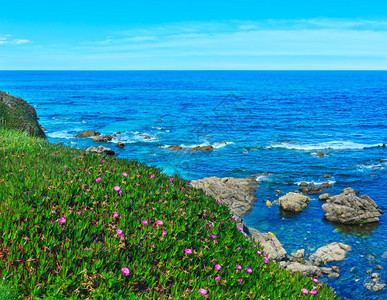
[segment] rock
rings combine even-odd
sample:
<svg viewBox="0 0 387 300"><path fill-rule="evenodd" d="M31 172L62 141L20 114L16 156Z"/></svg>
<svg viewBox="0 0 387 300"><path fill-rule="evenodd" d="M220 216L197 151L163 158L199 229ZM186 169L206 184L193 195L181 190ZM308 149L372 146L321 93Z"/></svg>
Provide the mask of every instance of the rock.
<svg viewBox="0 0 387 300"><path fill-rule="evenodd" d="M291 260L294 261L300 262L304 261L305 257L305 250L303 249L299 249L301 250L297 250L295 253L291 253Z"/></svg>
<svg viewBox="0 0 387 300"><path fill-rule="evenodd" d="M324 191L325 188L329 188L333 186L334 185L325 182L316 187L314 183L308 183L310 184L300 186L299 190L303 193L306 194L318 194Z"/></svg>
<svg viewBox="0 0 387 300"><path fill-rule="evenodd" d="M290 270L292 272L298 272L305 275L305 276L312 277L320 277L323 275L322 272L318 266L311 265L298 263L299 262L292 262L287 265L286 269Z"/></svg>
<svg viewBox="0 0 387 300"><path fill-rule="evenodd" d="M317 156L320 157L324 157L325 155L325 153L321 152L317 152Z"/></svg>
<svg viewBox="0 0 387 300"><path fill-rule="evenodd" d="M106 147L100 146L96 148L92 146L88 148L87 147L86 152L90 152L99 154L103 154L111 156L115 155L115 152L111 149Z"/></svg>
<svg viewBox="0 0 387 300"><path fill-rule="evenodd" d="M369 177L377 176L377 174L373 173L368 174Z"/></svg>
<svg viewBox="0 0 387 300"><path fill-rule="evenodd" d="M268 146L263 149L267 150L271 150L273 148L269 146Z"/></svg>
<svg viewBox="0 0 387 300"><path fill-rule="evenodd" d="M280 201L276 200L272 202L274 203L272 204L278 204L279 206L279 202Z"/></svg>
<svg viewBox="0 0 387 300"><path fill-rule="evenodd" d="M107 141L111 141L113 138L114 137L110 135L106 135L104 136Z"/></svg>
<svg viewBox="0 0 387 300"><path fill-rule="evenodd" d="M272 204L271 203L269 200L266 200L265 203L267 207L271 207Z"/></svg>
<svg viewBox="0 0 387 300"><path fill-rule="evenodd" d="M105 137L101 136L96 136L93 138L94 142L106 142L108 141Z"/></svg>
<svg viewBox="0 0 387 300"><path fill-rule="evenodd" d="M120 135L122 133L120 132L115 132L114 135Z"/></svg>
<svg viewBox="0 0 387 300"><path fill-rule="evenodd" d="M179 151L183 149L181 146L176 145L172 145L167 148L167 149L171 151Z"/></svg>
<svg viewBox="0 0 387 300"><path fill-rule="evenodd" d="M35 108L22 99L12 96L5 92L0 91L0 129L7 129L16 130L24 132L30 136L38 137L46 139L46 136L42 128L38 122L38 119Z"/></svg>
<svg viewBox="0 0 387 300"><path fill-rule="evenodd" d="M332 266L332 270L335 272L340 273L341 272L341 268L337 266Z"/></svg>
<svg viewBox="0 0 387 300"><path fill-rule="evenodd" d="M144 137L145 140L149 140L150 138L150 136L148 135Z"/></svg>
<svg viewBox="0 0 387 300"><path fill-rule="evenodd" d="M118 143L114 146L121 148L125 147L125 143L121 142L116 142Z"/></svg>
<svg viewBox="0 0 387 300"><path fill-rule="evenodd" d="M41 129L45 132L47 132L47 131L44 127L40 125Z"/></svg>
<svg viewBox="0 0 387 300"><path fill-rule="evenodd" d="M213 177L209 177L198 180L191 180L191 186L195 188L201 189L208 195L214 198L215 200L220 201L226 205L231 212L233 214L240 217L244 216L252 210L253 206L257 199L255 193L257 186L257 182L251 178L235 178L229 177L223 178Z"/></svg>
<svg viewBox="0 0 387 300"><path fill-rule="evenodd" d="M300 212L305 209L310 201L310 198L301 194L297 193L290 192L285 195L279 198L279 204L282 209L286 211L295 212Z"/></svg>
<svg viewBox="0 0 387 300"><path fill-rule="evenodd" d="M209 145L205 146L198 146L192 149L191 151L198 152L206 152L214 150L213 146Z"/></svg>
<svg viewBox="0 0 387 300"><path fill-rule="evenodd" d="M283 192L280 190L275 190L277 194L281 194Z"/></svg>
<svg viewBox="0 0 387 300"><path fill-rule="evenodd" d="M322 206L325 216L329 221L337 223L346 224L361 224L375 222L379 222L379 217L383 212L378 208L376 204L371 198L366 195L360 196L362 197L357 197L356 192L351 188L347 188L340 194L327 199L327 203Z"/></svg>
<svg viewBox="0 0 387 300"><path fill-rule="evenodd" d="M368 282L364 284L364 287L369 290L371 290L374 292L378 292L382 290L386 287L386 284L380 281L381 276L380 275L379 273L372 273L371 276L371 281Z"/></svg>
<svg viewBox="0 0 387 300"><path fill-rule="evenodd" d="M323 174L325 175L322 177L326 178L330 178L331 177L327 174Z"/></svg>
<svg viewBox="0 0 387 300"><path fill-rule="evenodd" d="M371 276L372 279L380 279L380 274L378 273L372 273Z"/></svg>
<svg viewBox="0 0 387 300"><path fill-rule="evenodd" d="M307 183L303 181L304 182L302 182L298 185L301 187L307 186L309 184Z"/></svg>
<svg viewBox="0 0 387 300"><path fill-rule="evenodd" d="M101 134L102 133L90 130L85 130L87 131L84 131L80 133L75 136L76 138L89 137L96 136L100 136Z"/></svg>
<svg viewBox="0 0 387 300"><path fill-rule="evenodd" d="M311 254L309 258L312 263L316 265L324 264L335 261L341 261L345 259L346 257L346 253L351 250L351 246L341 243L334 242L319 248L315 253Z"/></svg>
<svg viewBox="0 0 387 300"><path fill-rule="evenodd" d="M267 253L269 258L271 258L275 260L280 260L285 258L287 253L277 238L277 237L269 235L268 233L262 233L257 230L252 228L248 228L248 234L252 237L255 242L259 243L261 247L263 247L265 253Z"/></svg>
<svg viewBox="0 0 387 300"><path fill-rule="evenodd" d="M340 277L340 274L339 273L331 272L333 273L329 273L327 277L329 278L327 279L335 278L336 279Z"/></svg>
<svg viewBox="0 0 387 300"><path fill-rule="evenodd" d="M321 194L319 197L320 202L321 201L325 201L333 196L328 193L323 193L325 194Z"/></svg>

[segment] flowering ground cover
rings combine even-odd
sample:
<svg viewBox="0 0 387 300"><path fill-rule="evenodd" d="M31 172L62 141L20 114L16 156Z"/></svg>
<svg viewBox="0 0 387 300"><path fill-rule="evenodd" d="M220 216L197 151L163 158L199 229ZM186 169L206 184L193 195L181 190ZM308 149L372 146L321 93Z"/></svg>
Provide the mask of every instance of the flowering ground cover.
<svg viewBox="0 0 387 300"><path fill-rule="evenodd" d="M170 178L159 170L136 162L87 154L82 150L51 144L45 140L31 137L15 131L0 131L0 296L41 299L221 299L337 299L335 293L325 285L299 274L292 274L284 270L267 258L261 247L243 236L237 228L227 208L202 192L190 187L189 183L177 177Z"/></svg>

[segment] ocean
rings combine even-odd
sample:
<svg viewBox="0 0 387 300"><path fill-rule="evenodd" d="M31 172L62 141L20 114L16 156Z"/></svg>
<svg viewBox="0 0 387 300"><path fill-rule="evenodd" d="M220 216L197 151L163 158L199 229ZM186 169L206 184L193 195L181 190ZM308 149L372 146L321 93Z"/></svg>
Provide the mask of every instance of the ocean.
<svg viewBox="0 0 387 300"><path fill-rule="evenodd" d="M91 138L78 139L73 136L87 128L107 134L122 132L110 142L102 144L113 149L119 158L132 159L161 168L168 175L177 174L187 180L213 176L249 177L255 174L259 186L253 211L245 219L247 226L275 233L289 254L303 247L307 255L324 245L333 242L342 242L352 247L345 261L331 264L341 267L340 279L323 279L344 299L387 299L387 289L377 293L366 290L363 286L370 278L367 269L380 273L383 281L387 282L387 148L383 146L387 141L387 72L383 71L0 71L0 89L27 101L35 107L50 142L55 143L61 142L68 146L85 148L95 144ZM328 182L334 185L324 191L335 196L348 186L371 197L384 212L379 223L360 227L337 226L326 221L317 195L310 195L311 201L307 209L295 216L280 214L277 204L268 209L263 200L277 200L276 189L285 193L298 189L301 181L319 184ZM215 150L208 152L188 151L199 145L212 145ZM184 151L168 151L167 146L179 145ZM122 149L114 147L119 140L127 145ZM326 156L318 157L317 152L323 152Z"/></svg>

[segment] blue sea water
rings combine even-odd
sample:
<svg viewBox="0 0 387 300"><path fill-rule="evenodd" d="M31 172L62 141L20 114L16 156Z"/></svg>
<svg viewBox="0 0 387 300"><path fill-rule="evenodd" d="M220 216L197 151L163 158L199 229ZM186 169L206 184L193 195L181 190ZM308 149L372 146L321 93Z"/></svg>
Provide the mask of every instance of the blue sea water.
<svg viewBox="0 0 387 300"><path fill-rule="evenodd" d="M168 71L57 71L0 71L0 89L23 98L34 106L51 142L62 142L72 147L87 147L95 144L91 138L77 139L72 137L85 129L97 130L104 134L123 132L110 143L103 144L115 150L119 158L133 159L161 168L169 175L177 174L187 180L213 176L248 177L258 173L258 199L252 212L245 219L248 226L275 233L289 254L303 247L308 255L329 242L344 242L352 247L345 261L332 264L342 268L340 279L324 279L343 299L387 299L387 289L378 293L367 291L362 285L371 278L365 271L372 269L380 273L383 281L387 282L387 214L382 215L378 224L361 227L340 227L325 221L318 195L311 195L311 202L306 210L295 216L281 215L276 204L269 209L262 200L276 201L276 189L286 192L297 190L301 181L320 183L329 182L335 184L325 192L336 195L349 186L371 197L383 211L387 212L387 148L382 146L387 143L387 72L379 71ZM215 146L213 152L197 153L188 151L195 146L208 144ZM181 145L185 151L174 152L164 149L169 145ZM125 141L126 147L122 149L114 147L116 141ZM321 158L315 154L321 151L327 155ZM378 265L384 269L376 270Z"/></svg>

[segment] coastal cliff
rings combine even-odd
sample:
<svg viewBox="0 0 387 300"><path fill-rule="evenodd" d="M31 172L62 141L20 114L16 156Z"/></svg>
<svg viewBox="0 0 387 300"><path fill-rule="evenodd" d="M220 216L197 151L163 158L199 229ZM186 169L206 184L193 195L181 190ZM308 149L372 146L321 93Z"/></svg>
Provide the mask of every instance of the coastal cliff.
<svg viewBox="0 0 387 300"><path fill-rule="evenodd" d="M22 99L12 96L5 92L0 91L0 129L15 129L26 133L31 136L46 138L45 134L38 122L38 118L35 110L32 106Z"/></svg>

